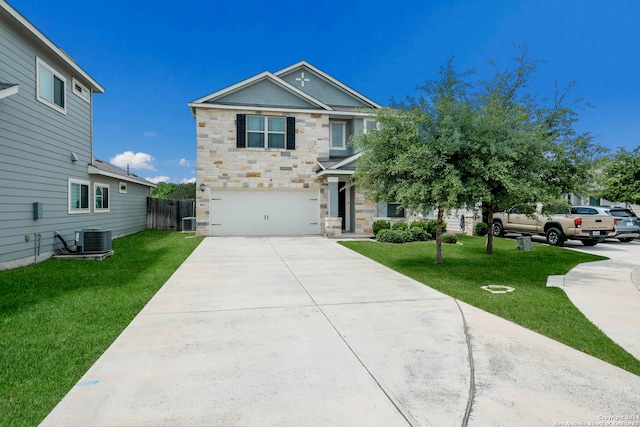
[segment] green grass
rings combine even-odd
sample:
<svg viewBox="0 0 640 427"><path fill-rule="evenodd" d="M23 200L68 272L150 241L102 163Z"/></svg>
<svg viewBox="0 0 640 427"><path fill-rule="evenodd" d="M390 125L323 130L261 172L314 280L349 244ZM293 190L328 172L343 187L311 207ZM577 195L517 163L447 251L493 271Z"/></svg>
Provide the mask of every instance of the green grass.
<svg viewBox="0 0 640 427"><path fill-rule="evenodd" d="M0 272L0 422L1 426L35 426L44 418L115 339L195 248L202 239L175 232L146 231L112 241L115 255L103 261L91 261L56 259L22 268Z"/></svg>
<svg viewBox="0 0 640 427"><path fill-rule="evenodd" d="M435 264L435 242L418 242L399 245L380 243L373 241L352 241L340 242L345 246L420 282L462 301L511 321L636 374L640 376L640 362L625 350L611 340L583 315L570 301L563 290L556 288L547 288L546 283L548 275L563 275L579 263L601 260L606 258L556 247L534 244L535 251L515 251L515 240L494 239L494 254L485 255L486 238L459 236L459 245L443 245L443 264ZM493 294L480 288L492 284L514 287L516 291L504 294Z"/></svg>

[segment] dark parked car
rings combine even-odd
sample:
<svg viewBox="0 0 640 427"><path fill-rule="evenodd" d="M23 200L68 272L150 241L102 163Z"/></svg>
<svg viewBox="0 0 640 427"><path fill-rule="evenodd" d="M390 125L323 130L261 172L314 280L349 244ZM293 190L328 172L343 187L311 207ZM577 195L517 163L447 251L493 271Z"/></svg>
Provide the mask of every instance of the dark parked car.
<svg viewBox="0 0 640 427"><path fill-rule="evenodd" d="M617 238L621 242L629 242L640 236L640 221L633 211L628 208L622 207L600 206L574 206L570 209L572 214L589 215L601 215L605 214L615 217L615 235L611 237Z"/></svg>

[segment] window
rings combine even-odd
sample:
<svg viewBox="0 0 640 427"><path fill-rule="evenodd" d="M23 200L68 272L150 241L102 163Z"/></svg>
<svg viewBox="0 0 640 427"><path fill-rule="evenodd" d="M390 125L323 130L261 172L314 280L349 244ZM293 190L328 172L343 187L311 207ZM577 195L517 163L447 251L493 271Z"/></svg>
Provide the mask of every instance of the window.
<svg viewBox="0 0 640 427"><path fill-rule="evenodd" d="M364 122L364 127L363 132L366 134L371 133L371 132L376 130L380 130L380 124L374 120L365 119Z"/></svg>
<svg viewBox="0 0 640 427"><path fill-rule="evenodd" d="M260 148L285 148L285 117L247 116L247 147Z"/></svg>
<svg viewBox="0 0 640 427"><path fill-rule="evenodd" d="M89 182L75 180L69 179L69 213L87 213L90 211L89 206Z"/></svg>
<svg viewBox="0 0 640 427"><path fill-rule="evenodd" d="M346 127L344 122L330 122L330 145L331 149L346 149L346 136L345 127Z"/></svg>
<svg viewBox="0 0 640 427"><path fill-rule="evenodd" d="M253 116L248 116L245 114L237 114L236 119L237 130L236 137L236 148L243 148L250 147L257 148L275 148L291 150L295 150L295 117Z"/></svg>
<svg viewBox="0 0 640 427"><path fill-rule="evenodd" d="M400 204L394 203L390 203L388 204L387 205L387 217L394 218L404 218L405 214L403 209Z"/></svg>
<svg viewBox="0 0 640 427"><path fill-rule="evenodd" d="M52 68L37 57L37 99L42 102L52 107L65 114L66 114L66 98L65 93L66 79Z"/></svg>
<svg viewBox="0 0 640 427"><path fill-rule="evenodd" d="M89 103L91 102L90 91L88 88L74 78L73 79L72 81L73 85L73 92L77 95L84 100Z"/></svg>
<svg viewBox="0 0 640 427"><path fill-rule="evenodd" d="M94 200L95 212L109 212L109 186L104 184L94 183Z"/></svg>
<svg viewBox="0 0 640 427"><path fill-rule="evenodd" d="M119 192L122 193L127 193L127 183L125 182L119 182Z"/></svg>

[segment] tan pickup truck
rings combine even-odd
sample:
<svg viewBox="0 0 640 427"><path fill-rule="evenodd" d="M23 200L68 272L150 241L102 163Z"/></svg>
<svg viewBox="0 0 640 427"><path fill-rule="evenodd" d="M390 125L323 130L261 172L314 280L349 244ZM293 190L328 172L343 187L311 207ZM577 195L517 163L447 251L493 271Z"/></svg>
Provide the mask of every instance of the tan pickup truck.
<svg viewBox="0 0 640 427"><path fill-rule="evenodd" d="M501 237L508 232L513 232L523 234L530 234L545 235L548 245L562 246L567 239L580 240L585 246L593 246L607 238L615 229L614 225L615 221L613 217L605 215L583 215L561 214L545 212L544 207L524 206L526 207L514 207L507 212L494 214L492 231L494 236Z"/></svg>

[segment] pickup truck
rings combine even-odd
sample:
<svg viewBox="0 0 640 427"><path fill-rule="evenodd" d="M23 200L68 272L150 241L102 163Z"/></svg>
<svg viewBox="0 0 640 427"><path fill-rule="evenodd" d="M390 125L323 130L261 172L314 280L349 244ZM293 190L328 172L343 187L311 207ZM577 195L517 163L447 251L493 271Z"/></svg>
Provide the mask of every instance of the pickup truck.
<svg viewBox="0 0 640 427"><path fill-rule="evenodd" d="M525 207L514 207L507 212L494 214L492 231L494 236L501 237L508 232L513 232L523 234L530 234L545 235L547 243L554 246L562 246L566 239L579 240L586 246L593 246L615 233L615 221L613 217L605 215L579 215L567 213L554 213L546 212L542 206L534 207L527 206Z"/></svg>

